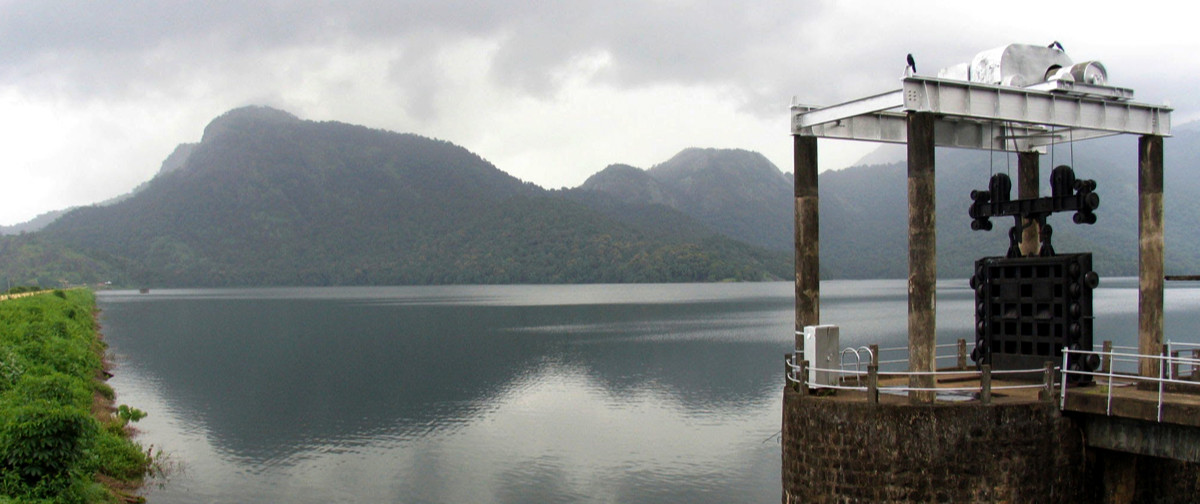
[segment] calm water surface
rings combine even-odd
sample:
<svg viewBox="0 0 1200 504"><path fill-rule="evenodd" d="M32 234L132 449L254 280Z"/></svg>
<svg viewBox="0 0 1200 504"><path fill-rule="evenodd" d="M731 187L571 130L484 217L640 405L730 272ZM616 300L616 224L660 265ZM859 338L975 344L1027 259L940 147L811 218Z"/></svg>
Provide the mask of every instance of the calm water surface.
<svg viewBox="0 0 1200 504"><path fill-rule="evenodd" d="M103 330L118 365L112 382L122 402L150 412L139 425L142 443L164 449L177 467L168 479L148 485L151 502L399 502L408 503L695 502L779 502L780 451L776 438L781 413L782 355L793 345L793 288L790 283L734 284L344 288L121 291L99 292ZM905 281L827 281L822 288L822 321L842 325L842 345L904 345L906 335ZM1096 295L1097 341L1136 342L1136 280L1105 280ZM939 342L971 337L973 294L963 281L939 284ZM1191 328L1200 326L1200 288L1168 288L1167 337L1197 341Z"/></svg>

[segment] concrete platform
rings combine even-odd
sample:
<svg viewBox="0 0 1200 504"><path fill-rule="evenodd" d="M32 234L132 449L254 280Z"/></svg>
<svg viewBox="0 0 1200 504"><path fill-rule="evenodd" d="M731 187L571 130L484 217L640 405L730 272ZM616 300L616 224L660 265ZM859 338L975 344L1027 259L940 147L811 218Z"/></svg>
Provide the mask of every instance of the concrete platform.
<svg viewBox="0 0 1200 504"><path fill-rule="evenodd" d="M1089 386L1068 388L1064 411L1117 417L1152 422L1159 422L1159 394L1157 389L1151 390L1142 389L1134 379L1114 379L1110 388L1107 379L1101 378ZM1200 427L1200 381L1194 385L1171 385L1171 391L1162 392L1162 409L1161 422L1192 427ZM1109 405L1111 399L1111 410Z"/></svg>

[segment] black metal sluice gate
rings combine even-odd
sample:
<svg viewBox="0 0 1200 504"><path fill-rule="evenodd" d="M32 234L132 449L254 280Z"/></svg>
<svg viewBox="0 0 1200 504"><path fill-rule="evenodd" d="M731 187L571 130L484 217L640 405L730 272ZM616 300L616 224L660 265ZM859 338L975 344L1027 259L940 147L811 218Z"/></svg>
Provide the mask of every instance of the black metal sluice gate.
<svg viewBox="0 0 1200 504"><path fill-rule="evenodd" d="M1090 252L1043 257L988 257L977 260L971 283L975 291L976 325L976 347L971 356L978 364L989 364L995 369L1040 369L1046 361L1061 363L1063 347L1075 350L1091 350L1093 346L1093 314L1092 291L1098 284L1098 277L1091 269L1092 259ZM1074 355L1068 365L1072 369L1095 370L1092 362L1078 362Z"/></svg>
<svg viewBox="0 0 1200 504"><path fill-rule="evenodd" d="M1092 212L1099 204L1094 181L1076 179L1070 167L1058 166L1051 173L1052 195L1048 197L1010 200L1011 182L1005 174L994 175L987 191L973 191L970 212L973 230L991 230L990 217L1013 216L1015 223L1009 233L1010 245L1005 257L985 257L976 261L970 286L975 290L976 344L971 357L978 364L989 364L995 369L1040 369L1046 360L1061 364L1064 348L1089 351L1093 349L1093 292L1100 280L1093 270L1091 253L1056 254L1051 243L1052 230L1045 220L1054 212L1075 211L1074 223L1093 224L1097 220ZM1034 224L1039 227L1040 242L1036 252L1022 257L1019 246L1023 229ZM1099 359L1072 356L1067 365L1072 370L1092 371L1098 367Z"/></svg>

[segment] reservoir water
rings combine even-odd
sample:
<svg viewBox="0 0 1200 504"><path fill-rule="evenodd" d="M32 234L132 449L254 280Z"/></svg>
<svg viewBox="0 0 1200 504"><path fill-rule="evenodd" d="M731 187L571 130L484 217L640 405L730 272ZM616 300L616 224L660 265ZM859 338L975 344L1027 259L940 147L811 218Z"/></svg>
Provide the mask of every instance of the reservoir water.
<svg viewBox="0 0 1200 504"><path fill-rule="evenodd" d="M171 474L146 486L150 502L211 503L257 502L542 503L570 502L671 503L779 502L780 449L776 438L781 418L782 356L793 347L793 286L789 283L745 284L391 287L119 291L100 291L101 325L116 365L111 383L121 402L147 411L138 440L166 452ZM841 325L842 346L906 344L906 283L902 280L824 282L822 288L822 322ZM1136 344L1136 279L1104 279L1096 295L1096 339ZM939 283L938 312L939 343L971 338L973 294L962 280ZM1200 322L1200 288L1187 284L1167 286L1166 337L1194 342Z"/></svg>

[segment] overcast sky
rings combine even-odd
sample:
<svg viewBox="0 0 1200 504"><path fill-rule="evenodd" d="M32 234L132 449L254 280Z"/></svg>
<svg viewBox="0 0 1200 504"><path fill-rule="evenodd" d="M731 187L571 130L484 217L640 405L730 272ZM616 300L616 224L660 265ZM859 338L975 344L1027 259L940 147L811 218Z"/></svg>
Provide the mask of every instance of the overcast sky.
<svg viewBox="0 0 1200 504"><path fill-rule="evenodd" d="M250 104L270 105L311 120L334 120L449 140L483 156L508 173L548 188L574 186L613 162L648 168L687 147L742 148L761 152L786 172L791 167L788 109L794 95L801 103L825 105L898 88L906 53L914 54L920 74L935 75L939 68L970 60L977 52L1011 43L1047 44L1058 39L1075 61L1098 59L1107 66L1111 84L1136 89L1136 101L1173 105L1175 125L1200 117L1200 44L1195 14L1186 2L975 2L835 1L541 0L215 1L200 3L148 0L100 1L0 0L0 225L19 223L46 211L101 201L126 192L152 177L176 144L198 141L206 123L227 110ZM874 148L874 144L822 141L822 168L842 168Z"/></svg>

